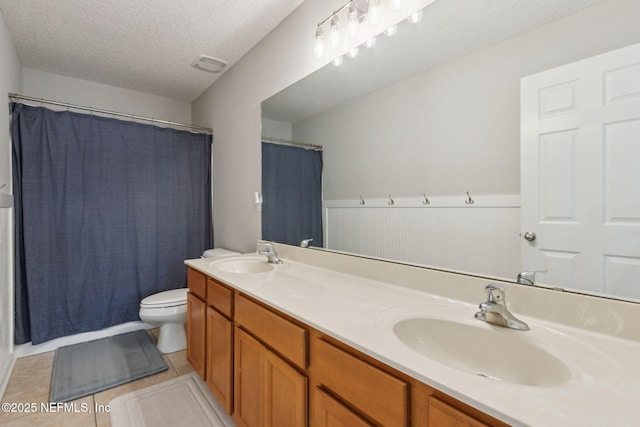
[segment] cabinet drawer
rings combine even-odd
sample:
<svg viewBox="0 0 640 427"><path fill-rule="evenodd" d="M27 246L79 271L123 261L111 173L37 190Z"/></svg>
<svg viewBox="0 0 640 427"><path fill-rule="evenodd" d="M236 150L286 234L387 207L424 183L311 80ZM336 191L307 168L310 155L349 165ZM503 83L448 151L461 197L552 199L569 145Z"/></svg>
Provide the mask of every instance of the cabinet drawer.
<svg viewBox="0 0 640 427"><path fill-rule="evenodd" d="M403 381L332 345L318 338L313 340L311 352L313 368L317 374L318 382L347 403L381 425L406 427L408 420L408 409L409 385Z"/></svg>
<svg viewBox="0 0 640 427"><path fill-rule="evenodd" d="M481 422L463 412L457 408L448 404L433 396L430 395L428 405L428 426L445 426L468 427L489 427L488 425Z"/></svg>
<svg viewBox="0 0 640 427"><path fill-rule="evenodd" d="M188 268L187 273L187 284L190 291L191 292L203 300L207 299L206 298L206 276L203 274L191 268Z"/></svg>
<svg viewBox="0 0 640 427"><path fill-rule="evenodd" d="M232 318L233 296L232 290L221 284L211 278L207 278L207 304L215 308L220 312L229 318Z"/></svg>
<svg viewBox="0 0 640 427"><path fill-rule="evenodd" d="M307 365L307 349L308 335L307 330L285 319L279 315L259 305L240 295L236 295L235 302L235 322L250 331L266 344L278 352L292 363L304 370Z"/></svg>

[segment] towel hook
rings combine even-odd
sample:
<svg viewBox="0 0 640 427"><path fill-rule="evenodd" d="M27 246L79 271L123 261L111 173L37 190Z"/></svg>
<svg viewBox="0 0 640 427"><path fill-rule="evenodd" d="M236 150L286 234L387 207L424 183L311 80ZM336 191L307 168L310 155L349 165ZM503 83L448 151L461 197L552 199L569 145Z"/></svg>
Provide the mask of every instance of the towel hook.
<svg viewBox="0 0 640 427"><path fill-rule="evenodd" d="M388 195L389 200L388 203L390 205L394 205L395 203L396 202L392 199L391 195Z"/></svg>
<svg viewBox="0 0 640 427"><path fill-rule="evenodd" d="M359 204L361 205L365 205L365 201L361 195L359 196L360 198Z"/></svg>
<svg viewBox="0 0 640 427"><path fill-rule="evenodd" d="M466 193L467 195L467 199L465 201L466 204L469 205L474 204L475 202L471 197L469 194L468 190Z"/></svg>
<svg viewBox="0 0 640 427"><path fill-rule="evenodd" d="M429 205L431 203L426 194L427 193L423 193L424 199L422 202L424 205Z"/></svg>

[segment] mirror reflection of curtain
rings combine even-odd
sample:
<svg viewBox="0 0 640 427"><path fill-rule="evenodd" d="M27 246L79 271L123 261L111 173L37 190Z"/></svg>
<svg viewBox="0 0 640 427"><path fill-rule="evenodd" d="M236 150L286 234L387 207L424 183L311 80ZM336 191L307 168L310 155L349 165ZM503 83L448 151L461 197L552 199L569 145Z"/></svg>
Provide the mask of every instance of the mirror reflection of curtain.
<svg viewBox="0 0 640 427"><path fill-rule="evenodd" d="M13 169L16 239L15 256L15 342L20 344L30 341L36 344L58 337L138 320L139 303L142 298L160 291L187 286L184 259L199 257L204 249L210 248L212 240L210 181L211 136L71 112L55 112L45 108L14 104L12 110Z"/></svg>
<svg viewBox="0 0 640 427"><path fill-rule="evenodd" d="M313 239L309 246L323 247L322 216L322 169L323 165L322 152L296 147L262 142L262 191L263 195L262 216L262 239L298 246L303 239Z"/></svg>

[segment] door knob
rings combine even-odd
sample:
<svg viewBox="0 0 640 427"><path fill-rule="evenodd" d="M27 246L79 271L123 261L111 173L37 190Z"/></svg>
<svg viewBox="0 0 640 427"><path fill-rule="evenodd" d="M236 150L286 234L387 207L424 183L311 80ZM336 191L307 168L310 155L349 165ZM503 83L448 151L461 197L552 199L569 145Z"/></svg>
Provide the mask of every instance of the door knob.
<svg viewBox="0 0 640 427"><path fill-rule="evenodd" d="M531 242L532 241L536 240L537 235L533 232L525 232L524 235L524 239Z"/></svg>

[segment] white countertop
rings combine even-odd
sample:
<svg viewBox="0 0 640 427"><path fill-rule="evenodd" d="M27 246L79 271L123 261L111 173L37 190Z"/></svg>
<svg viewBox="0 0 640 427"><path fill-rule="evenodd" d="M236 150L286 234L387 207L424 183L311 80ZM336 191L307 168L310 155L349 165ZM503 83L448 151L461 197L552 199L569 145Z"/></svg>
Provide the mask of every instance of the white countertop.
<svg viewBox="0 0 640 427"><path fill-rule="evenodd" d="M186 260L186 264L335 338L408 375L413 377L509 424L540 426L640 426L640 343L513 313L529 324L532 330L525 332L511 330L487 324L473 318L477 305L421 291L315 266L284 258L285 263L271 272L241 274L226 272L215 268L213 259ZM482 377L455 369L414 352L393 334L392 325L397 321L425 313L437 316L438 312L457 315L464 321L475 322L497 333L527 334L526 339L541 343L546 350L563 361L571 369L572 377L568 382L554 386L525 386ZM475 351L489 352L498 360L504 356L500 349L486 346Z"/></svg>

